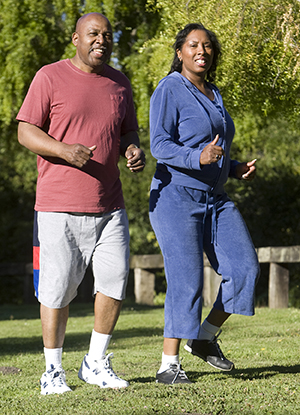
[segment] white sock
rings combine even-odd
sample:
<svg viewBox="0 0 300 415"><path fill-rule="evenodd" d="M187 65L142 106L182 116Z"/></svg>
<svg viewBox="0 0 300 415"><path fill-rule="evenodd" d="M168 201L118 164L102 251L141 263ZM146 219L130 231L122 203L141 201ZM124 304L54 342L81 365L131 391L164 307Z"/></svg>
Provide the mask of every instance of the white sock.
<svg viewBox="0 0 300 415"><path fill-rule="evenodd" d="M210 340L216 335L220 328L211 324L205 319L200 328L199 339L200 340Z"/></svg>
<svg viewBox="0 0 300 415"><path fill-rule="evenodd" d="M165 355L163 352L162 355L162 361L160 369L159 368L158 373L161 373L169 369L170 364L178 364L179 362L179 355Z"/></svg>
<svg viewBox="0 0 300 415"><path fill-rule="evenodd" d="M93 329L90 342L89 351L88 353L89 359L96 361L100 361L105 356L106 352L107 349L112 336L111 335L99 333L94 330Z"/></svg>
<svg viewBox="0 0 300 415"><path fill-rule="evenodd" d="M58 367L62 368L62 352L63 348L57 348L51 349L44 347L44 353L46 364L46 371L52 369L52 364L54 367Z"/></svg>

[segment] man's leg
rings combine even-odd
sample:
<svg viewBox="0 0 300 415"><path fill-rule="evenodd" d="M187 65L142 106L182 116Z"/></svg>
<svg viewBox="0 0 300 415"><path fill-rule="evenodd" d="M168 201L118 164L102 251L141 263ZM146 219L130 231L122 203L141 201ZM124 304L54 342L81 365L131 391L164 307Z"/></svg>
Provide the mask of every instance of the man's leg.
<svg viewBox="0 0 300 415"><path fill-rule="evenodd" d="M95 361L99 361L104 358L115 326L119 316L122 305L122 301L114 299L110 297L106 296L99 292L97 292L95 297L94 308L94 313L95 317L94 324L94 329L92 333L88 355L91 360Z"/></svg>
<svg viewBox="0 0 300 415"><path fill-rule="evenodd" d="M43 375L40 382L41 384L41 394L63 393L71 390L67 385L65 381L65 374L62 368L62 364L61 360L62 356L62 351L69 312L69 306L59 309L55 309L49 308L41 304L40 309L42 328L44 347L44 351L46 363L46 371Z"/></svg>
<svg viewBox="0 0 300 415"><path fill-rule="evenodd" d="M69 306L59 309L55 309L49 308L41 304L40 309L42 328L44 347L49 349L62 348L64 341L67 322L69 314Z"/></svg>
<svg viewBox="0 0 300 415"><path fill-rule="evenodd" d="M118 300L108 297L98 291L95 297L94 310L95 316L94 329L96 332L111 335L113 331L119 317L122 305L122 301Z"/></svg>
<svg viewBox="0 0 300 415"><path fill-rule="evenodd" d="M89 350L89 352L84 358L80 369L78 375L80 379L88 383L97 385L103 388L124 388L128 386L128 382L118 377L114 372L111 366L110 359L112 357L112 353L106 356L106 352L115 326L119 317L122 305L122 301L111 298L97 291L95 298L94 309L95 314L94 329L92 333Z"/></svg>
<svg viewBox="0 0 300 415"><path fill-rule="evenodd" d="M94 307L95 320L88 353L84 358L78 374L79 378L88 383L97 385L103 388L122 388L128 386L128 382L119 378L113 371L110 361L113 353L106 354L111 338L114 329L121 311L122 301L125 297L125 294L129 270L129 238L128 221L126 213L124 209L120 209L106 214L102 217L97 218L98 233L98 237L92 257L92 266L95 280L94 285L95 302Z"/></svg>

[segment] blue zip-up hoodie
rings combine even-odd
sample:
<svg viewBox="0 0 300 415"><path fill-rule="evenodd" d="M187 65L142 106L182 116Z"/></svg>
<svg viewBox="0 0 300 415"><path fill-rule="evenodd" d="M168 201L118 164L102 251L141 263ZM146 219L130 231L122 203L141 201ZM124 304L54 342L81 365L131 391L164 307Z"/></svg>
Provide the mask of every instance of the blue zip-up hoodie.
<svg viewBox="0 0 300 415"><path fill-rule="evenodd" d="M235 130L233 121L224 107L222 98L217 87L212 84L208 84L216 96L213 102L203 94L186 78L178 72L173 72L160 81L151 98L150 105L150 137L151 153L157 160L157 168L156 177L161 178L166 175L171 178L172 183L217 194L224 193L223 187L229 176L235 177L235 169L238 162L230 159L230 149ZM200 167L200 155L203 150L219 133L218 145L224 149L226 156L221 157L219 162Z"/></svg>

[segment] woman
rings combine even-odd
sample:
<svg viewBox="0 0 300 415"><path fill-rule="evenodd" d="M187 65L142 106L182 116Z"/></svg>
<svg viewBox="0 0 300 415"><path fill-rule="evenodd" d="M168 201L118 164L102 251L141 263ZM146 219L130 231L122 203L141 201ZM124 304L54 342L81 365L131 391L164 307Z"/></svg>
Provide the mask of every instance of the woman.
<svg viewBox="0 0 300 415"><path fill-rule="evenodd" d="M225 192L223 187L229 176L245 180L252 180L255 175L255 160L247 163L241 163L230 159L230 148L234 133L234 124L224 107L218 88L210 82L214 80L217 62L221 52L216 35L200 24L189 24L177 34L174 46L175 54L170 73L160 82L151 99L150 112L150 135L152 155L157 159L157 168L151 185L150 208L150 219L163 255L167 282L167 289L165 305L165 322L162 364L156 375L157 381L168 384L177 383L191 383L179 364L179 348L181 339L188 339L185 349L220 370L231 371L235 365L225 358L217 342L221 326L232 313L250 316L254 314L254 296L255 284L259 274L259 266L256 253L246 226L238 210ZM217 299L206 320L201 324L203 277L203 251L205 252L214 270L223 276Z"/></svg>

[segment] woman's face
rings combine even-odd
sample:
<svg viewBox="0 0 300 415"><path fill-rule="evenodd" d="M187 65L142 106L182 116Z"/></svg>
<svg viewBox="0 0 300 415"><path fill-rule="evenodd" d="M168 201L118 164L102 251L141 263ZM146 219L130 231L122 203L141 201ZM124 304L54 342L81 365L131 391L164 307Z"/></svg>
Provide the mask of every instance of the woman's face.
<svg viewBox="0 0 300 415"><path fill-rule="evenodd" d="M181 50L177 50L177 54L178 58L182 61L182 69L181 74L187 78L190 79L198 76L204 79L206 75L212 64L213 60L214 53L212 44L205 30L194 30L187 35L185 42L182 47Z"/></svg>

